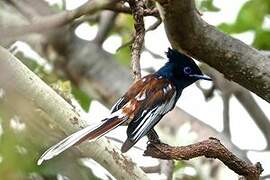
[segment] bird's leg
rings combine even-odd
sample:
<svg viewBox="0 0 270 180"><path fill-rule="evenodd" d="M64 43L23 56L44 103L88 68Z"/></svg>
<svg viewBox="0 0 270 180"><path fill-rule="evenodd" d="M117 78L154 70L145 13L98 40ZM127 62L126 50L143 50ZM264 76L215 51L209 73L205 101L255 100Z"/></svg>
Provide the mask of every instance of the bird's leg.
<svg viewBox="0 0 270 180"><path fill-rule="evenodd" d="M157 133L154 129L153 127L152 130L151 128L147 135L149 142L150 143L156 144L160 144L161 142Z"/></svg>

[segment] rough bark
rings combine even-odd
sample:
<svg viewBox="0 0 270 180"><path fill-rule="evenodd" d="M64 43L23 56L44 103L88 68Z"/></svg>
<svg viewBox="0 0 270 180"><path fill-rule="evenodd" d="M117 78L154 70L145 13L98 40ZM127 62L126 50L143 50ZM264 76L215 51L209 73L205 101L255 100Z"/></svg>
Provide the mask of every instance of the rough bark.
<svg viewBox="0 0 270 180"><path fill-rule="evenodd" d="M174 160L188 160L200 156L204 156L208 158L216 158L223 162L225 165L236 173L243 176L248 180L259 180L260 175L263 170L260 163L256 163L256 165L253 165L244 161L243 161L229 151L226 147L222 145L218 139L213 138L209 138L208 140L203 141L193 144L187 146L175 147L170 146L166 144L151 144L153 143L148 144L147 149L144 155L163 159Z"/></svg>
<svg viewBox="0 0 270 180"><path fill-rule="evenodd" d="M54 91L21 63L20 61L10 54L7 50L0 48L0 65L1 69L0 76L1 88L7 93L14 92L26 99L31 106L35 107L33 110L41 113L49 117L51 124L57 124L66 135L78 130L86 126L86 121L82 120L79 115L71 106ZM93 158L95 160L109 171L114 176L118 179L126 179L127 176L131 179L148 179L144 172L132 162L129 158L125 156L105 138L101 138L97 141L83 144L78 147L77 148L82 155Z"/></svg>
<svg viewBox="0 0 270 180"><path fill-rule="evenodd" d="M227 79L235 81L244 87L253 92L270 103L270 59L255 49L234 38L219 31L214 27L204 22L196 10L195 4L194 0L156 0L161 4L162 8L163 19L167 35L173 47L190 55L193 57L206 63L224 74Z"/></svg>

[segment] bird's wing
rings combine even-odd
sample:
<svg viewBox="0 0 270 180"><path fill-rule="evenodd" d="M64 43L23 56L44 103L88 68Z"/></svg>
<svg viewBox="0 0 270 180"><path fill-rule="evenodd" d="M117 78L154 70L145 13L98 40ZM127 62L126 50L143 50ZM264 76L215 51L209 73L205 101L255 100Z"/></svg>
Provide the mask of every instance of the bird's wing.
<svg viewBox="0 0 270 180"><path fill-rule="evenodd" d="M131 116L133 118L129 124L127 131L128 138L122 147L121 151L125 152L131 148L140 138L147 134L147 133L164 115L174 107L177 99L177 93L175 88L171 82L165 78L156 76L149 81L134 98L137 104L136 109Z"/></svg>
<svg viewBox="0 0 270 180"><path fill-rule="evenodd" d="M137 94L142 90L144 86L154 79L154 77L157 75L151 74L150 74L135 82L130 86L128 90L114 105L111 109L111 113L113 113L117 111L123 107L129 101L136 97Z"/></svg>

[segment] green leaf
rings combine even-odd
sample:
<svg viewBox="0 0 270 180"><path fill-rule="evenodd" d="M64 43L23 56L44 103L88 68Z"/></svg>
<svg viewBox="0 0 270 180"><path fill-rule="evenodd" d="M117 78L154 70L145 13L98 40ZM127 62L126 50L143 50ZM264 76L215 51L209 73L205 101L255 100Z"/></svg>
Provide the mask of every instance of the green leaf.
<svg viewBox="0 0 270 180"><path fill-rule="evenodd" d="M256 30L261 27L265 16L267 15L268 11L268 2L264 0L251 0L247 2L246 2L240 10L236 20L233 24L223 23L219 26L220 29L225 32L230 33L239 33L244 32L250 30Z"/></svg>
<svg viewBox="0 0 270 180"><path fill-rule="evenodd" d="M205 11L217 12L220 11L220 8L217 7L213 5L213 0L202 0L202 1L199 8L200 10Z"/></svg>
<svg viewBox="0 0 270 180"><path fill-rule="evenodd" d="M90 106L91 100L91 98L85 93L76 87L74 86L72 86L72 93L74 97L80 104L83 109L88 112Z"/></svg>
<svg viewBox="0 0 270 180"><path fill-rule="evenodd" d="M183 161L175 161L174 172L178 171L178 170L186 167L188 165Z"/></svg>
<svg viewBox="0 0 270 180"><path fill-rule="evenodd" d="M116 59L119 63L123 65L128 66L130 65L131 55L131 50L129 46L125 46L127 47L124 47L117 51L115 55Z"/></svg>
<svg viewBox="0 0 270 180"><path fill-rule="evenodd" d="M134 21L132 16L130 15L120 15L117 20L115 26L113 30L113 33L120 35L122 39L123 44L121 45L124 45L130 41L133 37L131 32L135 31L134 30ZM131 53L130 45L128 44L124 47L123 47L116 52L115 56L118 62L123 65L127 66L130 65Z"/></svg>
<svg viewBox="0 0 270 180"><path fill-rule="evenodd" d="M265 50L270 50L270 31L268 30L264 30L260 29L262 30L257 30L255 36L255 38L253 42L253 46L258 49Z"/></svg>

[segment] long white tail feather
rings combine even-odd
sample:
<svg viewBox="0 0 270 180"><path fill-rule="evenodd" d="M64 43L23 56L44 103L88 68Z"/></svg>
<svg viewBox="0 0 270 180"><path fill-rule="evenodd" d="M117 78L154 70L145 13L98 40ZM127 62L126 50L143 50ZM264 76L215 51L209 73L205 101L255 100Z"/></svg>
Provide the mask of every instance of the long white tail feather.
<svg viewBox="0 0 270 180"><path fill-rule="evenodd" d="M67 149L75 144L83 138L89 133L97 128L102 125L103 125L104 122L99 123L101 124L95 125L91 125L84 128L72 134L61 141L48 149L49 150L45 151L39 159L37 163L39 165L41 165L43 161L48 160L56 156ZM101 135L93 139L91 140L94 140L101 136Z"/></svg>

